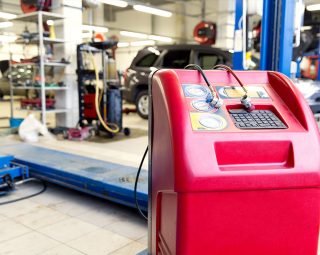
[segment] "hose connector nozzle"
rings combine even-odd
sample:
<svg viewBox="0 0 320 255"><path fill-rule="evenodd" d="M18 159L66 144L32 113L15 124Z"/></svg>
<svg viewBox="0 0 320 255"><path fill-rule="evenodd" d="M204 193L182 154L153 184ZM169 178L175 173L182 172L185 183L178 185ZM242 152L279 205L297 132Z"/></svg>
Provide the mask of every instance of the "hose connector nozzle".
<svg viewBox="0 0 320 255"><path fill-rule="evenodd" d="M206 102L211 105L215 108L219 109L223 104L223 100L215 96L214 96L210 93L209 93L206 98Z"/></svg>
<svg viewBox="0 0 320 255"><path fill-rule="evenodd" d="M244 95L241 99L241 101L240 99L242 105L244 106L247 111L249 111L249 112L254 110L255 108L255 107L252 103L250 97L247 96L249 95Z"/></svg>

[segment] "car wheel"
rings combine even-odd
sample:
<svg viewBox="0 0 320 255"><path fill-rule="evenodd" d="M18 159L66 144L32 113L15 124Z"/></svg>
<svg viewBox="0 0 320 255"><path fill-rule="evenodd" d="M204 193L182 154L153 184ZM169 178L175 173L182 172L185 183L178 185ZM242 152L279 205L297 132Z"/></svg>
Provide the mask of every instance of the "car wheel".
<svg viewBox="0 0 320 255"><path fill-rule="evenodd" d="M0 99L1 101L4 97L4 93L1 89L0 91Z"/></svg>
<svg viewBox="0 0 320 255"><path fill-rule="evenodd" d="M148 92L149 91L145 90L141 92L140 92L137 97L136 100L136 106L137 112L140 117L144 119L148 119L149 103L149 99Z"/></svg>

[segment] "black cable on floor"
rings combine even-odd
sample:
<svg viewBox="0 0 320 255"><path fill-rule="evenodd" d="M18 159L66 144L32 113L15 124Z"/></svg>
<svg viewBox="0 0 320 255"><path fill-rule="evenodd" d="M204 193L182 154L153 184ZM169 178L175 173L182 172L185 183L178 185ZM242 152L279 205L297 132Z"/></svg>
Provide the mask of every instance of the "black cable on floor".
<svg viewBox="0 0 320 255"><path fill-rule="evenodd" d="M47 187L46 183L43 181L39 179L33 178L28 179L21 182L23 183L29 182L33 181L41 183L43 187L42 188L40 191L30 195L15 199L3 202L0 203L0 206L20 201L34 197L41 194L46 191Z"/></svg>
<svg viewBox="0 0 320 255"><path fill-rule="evenodd" d="M139 169L138 169L135 181L134 190L134 198L136 207L139 213L144 219L148 221L148 217L143 213L139 205L137 197L137 187L139 179L140 174L142 167L144 161L148 151L148 147L147 146L141 161L140 164Z"/></svg>

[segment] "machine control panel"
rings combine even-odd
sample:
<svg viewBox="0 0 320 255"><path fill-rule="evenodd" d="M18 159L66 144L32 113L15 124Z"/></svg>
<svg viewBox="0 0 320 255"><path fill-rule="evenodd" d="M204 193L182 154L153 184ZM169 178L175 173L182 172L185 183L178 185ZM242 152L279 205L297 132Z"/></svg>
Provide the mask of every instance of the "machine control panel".
<svg viewBox="0 0 320 255"><path fill-rule="evenodd" d="M190 107L190 114L191 122L193 130L198 131L220 131L224 129L229 125L222 110L220 109L215 109L211 104L207 103L205 99L209 92L209 89L205 86L197 84L184 84L183 87L184 94L187 99L188 97L188 103Z"/></svg>
<svg viewBox="0 0 320 255"><path fill-rule="evenodd" d="M241 129L283 129L287 128L285 125L272 111L268 110L255 110L251 112L246 112L248 111L240 109L236 109L234 110L229 110L230 115L231 115L234 122L235 126Z"/></svg>
<svg viewBox="0 0 320 255"><path fill-rule="evenodd" d="M217 86L216 88L218 92L220 97L224 99L238 99L244 96L244 92L242 88L238 86ZM248 95L250 98L257 99L270 99L269 95L265 89L265 88L258 86L251 86L249 87L245 87L248 91Z"/></svg>
<svg viewBox="0 0 320 255"><path fill-rule="evenodd" d="M221 131L227 128L229 125L234 126L238 129L261 129L286 129L287 127L277 116L273 111L259 109L249 112L244 109L228 109L223 108L217 109L210 104L206 102L206 98L210 91L205 85L195 84L182 84L183 92L189 106L192 129L195 131ZM216 86L215 88L221 98L230 100L235 99L239 100L244 94L242 87L232 86ZM265 88L261 86L254 86L247 86L248 94L252 99L267 100L272 100ZM227 116L228 114L233 122L233 125L228 123Z"/></svg>

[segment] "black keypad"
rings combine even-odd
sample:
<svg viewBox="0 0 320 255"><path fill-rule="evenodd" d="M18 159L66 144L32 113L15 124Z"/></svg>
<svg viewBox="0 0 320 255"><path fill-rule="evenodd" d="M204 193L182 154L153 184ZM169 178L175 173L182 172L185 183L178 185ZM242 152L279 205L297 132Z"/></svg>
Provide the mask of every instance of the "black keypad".
<svg viewBox="0 0 320 255"><path fill-rule="evenodd" d="M286 129L287 127L272 111L268 110L256 110L249 112L246 111L241 109L232 109L234 110L229 110L230 115L231 115L234 122L235 126L241 129Z"/></svg>

